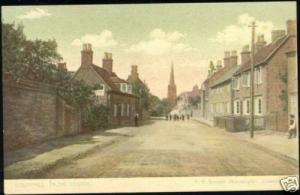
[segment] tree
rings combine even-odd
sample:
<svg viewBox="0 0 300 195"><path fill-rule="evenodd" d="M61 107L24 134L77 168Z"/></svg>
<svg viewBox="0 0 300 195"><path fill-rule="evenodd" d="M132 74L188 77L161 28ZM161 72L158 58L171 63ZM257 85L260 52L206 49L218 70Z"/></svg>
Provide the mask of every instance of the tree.
<svg viewBox="0 0 300 195"><path fill-rule="evenodd" d="M213 61L210 61L210 66L209 64L210 68L210 71L213 72L215 71L215 67Z"/></svg>
<svg viewBox="0 0 300 195"><path fill-rule="evenodd" d="M201 97L200 96L196 96L194 97L189 97L188 100L190 105L196 107L200 102L201 104Z"/></svg>
<svg viewBox="0 0 300 195"><path fill-rule="evenodd" d="M137 81L136 81L132 83L132 93L138 97L139 97L141 109L143 109L148 110L149 108L151 94L149 89L146 85L141 83Z"/></svg>
<svg viewBox="0 0 300 195"><path fill-rule="evenodd" d="M55 64L63 58L57 53L57 44L55 40L50 40L46 41L40 40L27 40L23 30L24 30L24 26L19 24L20 25L2 23L2 40L3 68L3 72L11 74L13 79L27 79L41 82L50 83L55 82L55 75L57 70Z"/></svg>

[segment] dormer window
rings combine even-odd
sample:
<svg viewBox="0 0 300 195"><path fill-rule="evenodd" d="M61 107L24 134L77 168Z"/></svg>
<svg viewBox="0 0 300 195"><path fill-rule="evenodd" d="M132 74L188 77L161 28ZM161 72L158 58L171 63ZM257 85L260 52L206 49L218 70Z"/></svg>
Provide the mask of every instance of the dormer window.
<svg viewBox="0 0 300 195"><path fill-rule="evenodd" d="M132 85L130 84L127 85L128 89L127 87L128 91L129 92L127 93L132 94Z"/></svg>
<svg viewBox="0 0 300 195"><path fill-rule="evenodd" d="M120 87L121 92L125 93L132 94L132 85L126 83L122 83L121 82Z"/></svg>
<svg viewBox="0 0 300 195"><path fill-rule="evenodd" d="M104 96L105 88L104 84L100 84L96 86L94 92L96 97L103 96Z"/></svg>
<svg viewBox="0 0 300 195"><path fill-rule="evenodd" d="M240 83L239 79L240 81L239 77L233 77L232 82L232 88L235 90L239 90L240 87Z"/></svg>
<svg viewBox="0 0 300 195"><path fill-rule="evenodd" d="M126 93L127 93L127 83L122 83L121 82L120 87L121 92Z"/></svg>
<svg viewBox="0 0 300 195"><path fill-rule="evenodd" d="M242 75L242 83L243 87L250 87L250 73L248 72L244 73Z"/></svg>

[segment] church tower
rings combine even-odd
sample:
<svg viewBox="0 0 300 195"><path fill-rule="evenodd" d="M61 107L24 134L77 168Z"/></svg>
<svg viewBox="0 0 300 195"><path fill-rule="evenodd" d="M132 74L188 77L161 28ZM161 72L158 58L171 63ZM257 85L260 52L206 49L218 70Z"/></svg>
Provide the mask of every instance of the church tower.
<svg viewBox="0 0 300 195"><path fill-rule="evenodd" d="M173 64L172 62L170 77L170 79L168 87L168 100L169 106L170 108L174 108L176 105L176 96L177 98L176 88L174 76L174 71Z"/></svg>

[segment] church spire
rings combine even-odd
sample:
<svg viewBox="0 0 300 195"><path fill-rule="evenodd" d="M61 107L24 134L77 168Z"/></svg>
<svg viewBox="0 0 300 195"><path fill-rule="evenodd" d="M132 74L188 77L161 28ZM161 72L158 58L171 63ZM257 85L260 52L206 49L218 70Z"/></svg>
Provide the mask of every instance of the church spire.
<svg viewBox="0 0 300 195"><path fill-rule="evenodd" d="M177 95L175 81L174 74L174 70L173 61L171 65L170 79L168 87L168 100L169 106L171 109L175 107L173 106L176 106L176 99Z"/></svg>
<svg viewBox="0 0 300 195"><path fill-rule="evenodd" d="M172 61L171 67L170 80L169 84L170 86L175 85L174 72L173 62Z"/></svg>

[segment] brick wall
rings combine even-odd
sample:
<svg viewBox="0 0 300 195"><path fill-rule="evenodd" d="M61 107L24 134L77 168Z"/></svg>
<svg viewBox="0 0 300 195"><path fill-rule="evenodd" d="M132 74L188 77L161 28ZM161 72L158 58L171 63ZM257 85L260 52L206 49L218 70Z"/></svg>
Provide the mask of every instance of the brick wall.
<svg viewBox="0 0 300 195"><path fill-rule="evenodd" d="M65 104L63 100L56 95L56 90L51 86L34 82L22 80L16 83L9 79L3 79L3 117L4 139L4 150L14 150L29 145L42 142L48 140L61 136L79 133L81 125L80 121L80 112L77 110Z"/></svg>
<svg viewBox="0 0 300 195"><path fill-rule="evenodd" d="M138 109L139 106L137 98L131 95L127 95L115 92L109 92L109 101L110 115L109 120L110 124L114 127L121 126L134 125L134 117L136 112L138 112L141 118L142 116ZM129 117L127 114L127 104L131 105L130 106L130 108ZM117 105L117 113L115 116L114 113L114 105ZM123 103L124 107L124 112L123 117L121 113L122 105Z"/></svg>
<svg viewBox="0 0 300 195"><path fill-rule="evenodd" d="M281 93L282 95L282 90L287 90L287 84L282 81L281 75L287 74L287 58L286 53L290 47L291 44L293 44L293 40L291 37L274 55L268 63L266 67L266 84L267 82L266 90L266 113L272 115L277 116L277 125L276 129L279 131L288 131L288 115L287 110L283 110L287 106L285 101L280 98ZM266 121L267 126L271 126L269 121Z"/></svg>

